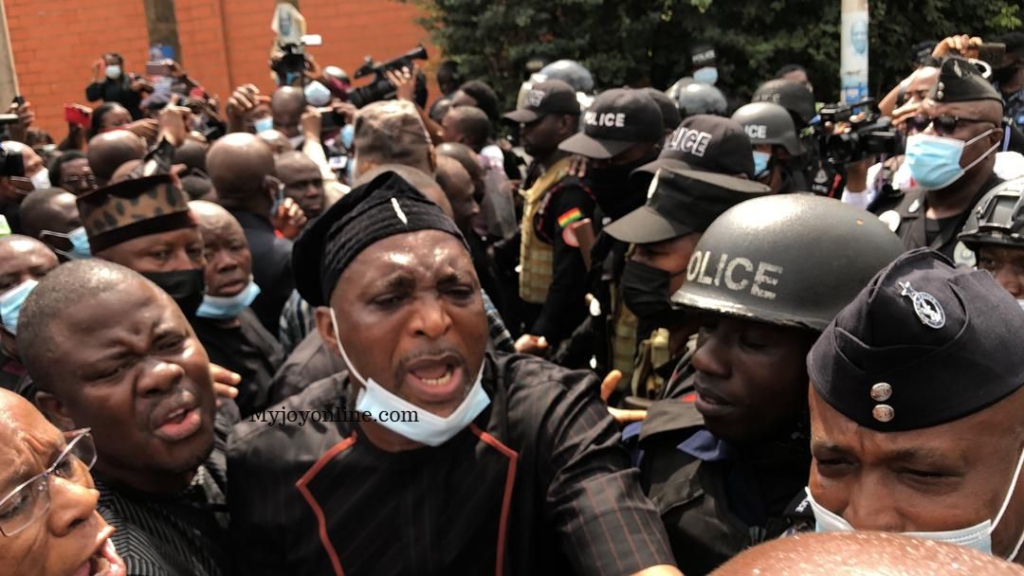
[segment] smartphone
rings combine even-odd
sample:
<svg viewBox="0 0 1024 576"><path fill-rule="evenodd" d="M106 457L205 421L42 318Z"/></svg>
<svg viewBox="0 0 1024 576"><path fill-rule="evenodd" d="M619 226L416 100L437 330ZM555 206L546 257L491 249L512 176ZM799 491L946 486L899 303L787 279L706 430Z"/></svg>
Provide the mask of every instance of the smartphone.
<svg viewBox="0 0 1024 576"><path fill-rule="evenodd" d="M149 61L146 66L146 74L149 76L161 76L163 77L170 76L172 66L164 61Z"/></svg>
<svg viewBox="0 0 1024 576"><path fill-rule="evenodd" d="M983 43L978 46L978 59L987 63L994 68L998 68L1002 66L1002 62L1006 53L1006 45L1003 43Z"/></svg>
<svg viewBox="0 0 1024 576"><path fill-rule="evenodd" d="M64 115L66 123L76 124L80 126L87 126L90 122L89 116L81 110L71 105L65 105L64 110Z"/></svg>

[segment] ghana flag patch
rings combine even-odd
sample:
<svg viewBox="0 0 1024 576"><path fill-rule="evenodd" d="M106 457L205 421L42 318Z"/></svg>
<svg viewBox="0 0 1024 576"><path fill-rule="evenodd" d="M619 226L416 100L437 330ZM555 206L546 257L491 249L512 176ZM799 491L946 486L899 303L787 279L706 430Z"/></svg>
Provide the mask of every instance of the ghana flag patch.
<svg viewBox="0 0 1024 576"><path fill-rule="evenodd" d="M557 220L559 227L563 229L570 224L583 218L583 216L579 208L573 208L560 216L559 216Z"/></svg>

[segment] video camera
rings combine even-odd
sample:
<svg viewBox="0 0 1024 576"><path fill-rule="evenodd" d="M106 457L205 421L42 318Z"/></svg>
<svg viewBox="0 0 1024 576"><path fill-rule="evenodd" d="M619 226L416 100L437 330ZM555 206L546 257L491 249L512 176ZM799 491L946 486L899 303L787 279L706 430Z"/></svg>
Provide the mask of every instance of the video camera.
<svg viewBox="0 0 1024 576"><path fill-rule="evenodd" d="M824 106L819 112L819 120L815 125L815 130L819 143L821 157L834 166L839 166L860 161L874 155L884 154L888 156L893 156L902 153L903 143L902 137L892 126L892 119L882 116L874 100L867 99L855 104L836 104ZM823 128L829 122L833 127L841 123L850 123L850 132L842 134L834 134ZM859 108L860 113L854 112Z"/></svg>
<svg viewBox="0 0 1024 576"><path fill-rule="evenodd" d="M386 77L385 72L390 70L399 71L405 68L413 69L413 61L428 59L426 48L420 45L403 55L383 63L374 63L371 56L367 56L364 64L352 74L354 79L364 78L372 74L376 76L371 83L365 86L349 90L349 100L358 108L377 101L393 98L395 93L395 87ZM416 79L416 89L418 93L426 89L424 78L420 75Z"/></svg>
<svg viewBox="0 0 1024 576"><path fill-rule="evenodd" d="M0 114L0 141L5 141L10 140L9 126L18 124L20 120L18 114ZM5 164L3 159L0 159L0 171ZM0 176L6 176L13 175L6 173L0 172ZM21 175L19 174L12 174L14 175Z"/></svg>
<svg viewBox="0 0 1024 576"><path fill-rule="evenodd" d="M322 46L322 38L318 35L304 35L300 41L279 45L283 55L270 67L278 76L278 86L291 85L295 78L303 78L309 67L305 46Z"/></svg>
<svg viewBox="0 0 1024 576"><path fill-rule="evenodd" d="M24 159L21 152L11 152L0 146L0 177L25 177L25 172ZM4 122L7 116L12 115L0 115L0 122ZM4 131L11 122L7 122L4 126Z"/></svg>

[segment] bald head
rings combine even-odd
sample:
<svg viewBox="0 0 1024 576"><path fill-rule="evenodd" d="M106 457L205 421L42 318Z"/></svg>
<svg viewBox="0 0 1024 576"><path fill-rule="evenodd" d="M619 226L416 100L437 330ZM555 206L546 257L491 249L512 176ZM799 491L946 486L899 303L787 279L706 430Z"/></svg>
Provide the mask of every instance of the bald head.
<svg viewBox="0 0 1024 576"><path fill-rule="evenodd" d="M463 143L479 153L486 144L490 136L491 125L487 114L481 109L471 106L461 106L450 109L443 120L446 141Z"/></svg>
<svg viewBox="0 0 1024 576"><path fill-rule="evenodd" d="M110 179L109 184L114 184L132 179L132 174L138 167L142 165L142 160L131 160L121 165L113 174Z"/></svg>
<svg viewBox="0 0 1024 576"><path fill-rule="evenodd" d="M273 117L274 127L290 137L298 134L298 125L306 105L303 91L297 87L285 86L275 91L271 99L271 110Z"/></svg>
<svg viewBox="0 0 1024 576"><path fill-rule="evenodd" d="M199 200L189 201L189 209L196 218L200 227L201 231L213 228L218 228L225 225L229 226L233 225L242 230L235 217L228 212L224 207L212 202Z"/></svg>
<svg viewBox="0 0 1024 576"><path fill-rule="evenodd" d="M449 217L454 219L453 209L445 193L438 182L422 171L408 166L393 164L384 164L366 172L356 180L355 186L360 186L370 182L380 175L386 172L393 172L399 175L426 197L440 207Z"/></svg>
<svg viewBox="0 0 1024 576"><path fill-rule="evenodd" d="M245 133L232 133L216 141L211 147L207 155L207 168L221 204L229 208L247 209L255 212L268 213L272 204L274 182L267 178L275 175L274 156L269 146L256 135Z"/></svg>
<svg viewBox="0 0 1024 576"><path fill-rule="evenodd" d="M258 136L270 146L275 155L281 154L292 150L292 149L289 139L283 134L280 131L271 129L259 133Z"/></svg>
<svg viewBox="0 0 1024 576"><path fill-rule="evenodd" d="M737 556L714 572L713 576L745 576L755 574L761 576L834 576L841 575L890 576L983 576L1024 575L1024 568L966 547L886 533L868 532L843 532L823 534L806 534L774 540L754 547Z"/></svg>
<svg viewBox="0 0 1024 576"><path fill-rule="evenodd" d="M53 232L66 233L81 225L75 196L62 188L50 188L36 191L28 195L22 203L20 208L21 226L25 234L34 238L39 238L41 231L46 230Z"/></svg>
<svg viewBox="0 0 1024 576"><path fill-rule="evenodd" d="M117 169L126 162L143 158L146 152L146 147L144 141L136 135L126 130L117 130L97 135L89 141L88 158L90 167L99 185L104 186L108 184Z"/></svg>
<svg viewBox="0 0 1024 576"><path fill-rule="evenodd" d="M139 274L123 266L96 258L72 261L56 268L36 287L25 301L20 311L18 325L18 340L21 359L36 383L44 390L51 390L47 367L57 361L53 336L57 319L72 307L85 306L100 294L118 294L139 282L147 283L159 292L163 292Z"/></svg>
<svg viewBox="0 0 1024 576"><path fill-rule="evenodd" d="M173 164L183 164L192 169L197 169L204 172L206 171L206 159L207 145L192 139L186 139L182 145L175 150L173 160Z"/></svg>
<svg viewBox="0 0 1024 576"><path fill-rule="evenodd" d="M24 431L39 428L52 428L52 426L30 402L21 396L9 390L0 388L0 439L6 445L10 445L14 439L22 436Z"/></svg>

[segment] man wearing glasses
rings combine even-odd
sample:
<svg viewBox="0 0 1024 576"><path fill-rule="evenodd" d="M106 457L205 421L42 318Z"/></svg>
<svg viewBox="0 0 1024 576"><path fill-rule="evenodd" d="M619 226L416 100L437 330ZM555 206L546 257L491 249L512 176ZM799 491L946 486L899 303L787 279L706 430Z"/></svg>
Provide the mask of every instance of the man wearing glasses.
<svg viewBox="0 0 1024 576"><path fill-rule="evenodd" d="M215 399L207 355L173 298L133 270L103 260L91 259L67 263L50 272L35 288L20 311L18 336L24 363L39 389L35 402L62 430L91 427L96 446L95 479L100 492L99 511L118 531L113 540L125 560L130 575L217 576L228 573L226 550L222 544L226 519L223 513L225 478L222 450L215 449Z"/></svg>
<svg viewBox="0 0 1024 576"><path fill-rule="evenodd" d="M128 573L110 538L114 530L97 512L98 493L89 472L96 460L96 451L88 428L62 433L50 423L26 400L9 391L0 390L0 574L24 576L122 576Z"/></svg>
<svg viewBox="0 0 1024 576"><path fill-rule="evenodd" d="M984 194L1000 183L1001 179L994 173L995 153L1001 146L1004 134L1002 100L990 83L984 79L973 64L960 58L949 58L942 64L938 80L921 106L919 114L906 120L908 136L905 161L910 173L909 188L882 200L872 208L902 239L907 250L927 246L954 259L959 235L971 211Z"/></svg>

